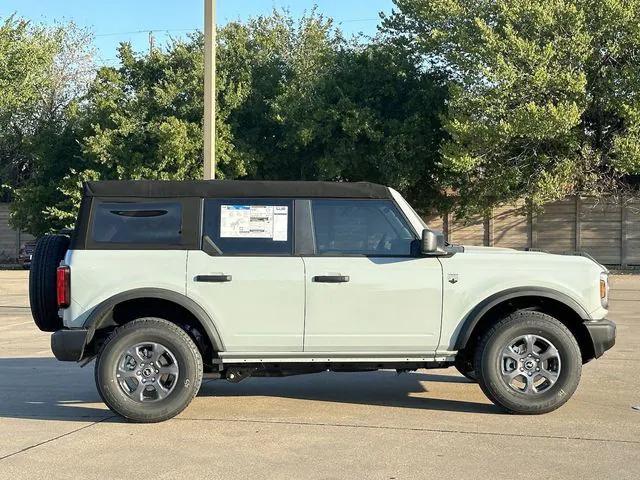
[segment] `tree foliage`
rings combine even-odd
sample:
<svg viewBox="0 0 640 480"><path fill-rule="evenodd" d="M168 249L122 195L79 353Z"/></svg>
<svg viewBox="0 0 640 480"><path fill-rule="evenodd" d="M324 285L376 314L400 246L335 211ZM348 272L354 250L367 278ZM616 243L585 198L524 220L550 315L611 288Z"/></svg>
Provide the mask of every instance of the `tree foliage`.
<svg viewBox="0 0 640 480"><path fill-rule="evenodd" d="M368 43L345 38L331 21L313 12L296 22L284 11L242 22L231 22L218 31L217 65L216 170L217 178L276 179L370 180L390 184L407 194L421 206L432 206L440 200L438 149L442 134L439 117L443 110L446 90L439 76L424 72L418 59L379 39ZM203 37L199 34L144 53L134 52L129 44L119 46L119 66L100 68L86 93L62 129L72 141L59 147L74 150L58 161L49 170L33 175L15 194L14 223L35 233L72 225L77 211L81 181L91 179L178 179L201 178L203 154Z"/></svg>
<svg viewBox="0 0 640 480"><path fill-rule="evenodd" d="M93 78L95 70L92 59L91 34L71 24L46 27L35 26L11 16L0 25L0 126L0 183L3 187L4 197L14 199L14 223L38 233L54 227L44 214L42 206L49 204L61 195L50 179L60 179L68 170L69 164L79 153L75 123L78 107L77 100L83 96L89 81Z"/></svg>
<svg viewBox="0 0 640 480"><path fill-rule="evenodd" d="M462 211L482 210L501 202L527 196L537 204L575 192L611 190L619 186L623 176L640 172L640 75L640 1L608 0L600 2L579 0L394 0L396 10L384 20L384 29L394 42L408 46L433 67L448 72L451 96L444 127L450 137L441 150L444 165Z"/></svg>
<svg viewBox="0 0 640 480"><path fill-rule="evenodd" d="M631 182L640 171L640 0L432 0L395 0L395 12L383 18L381 33L374 38L346 38L331 20L313 11L296 21L285 11L226 25L218 31L217 60L216 174L218 178L374 181L398 188L418 209L454 208L463 216L482 211L500 203L526 197L538 205L571 193L613 191ZM0 25L0 173L5 195L13 199L13 224L38 235L74 223L82 179L182 179L202 177L204 41L200 33L142 53L122 43L117 67L93 68L88 34L70 25L44 29L12 17Z"/></svg>
<svg viewBox="0 0 640 480"><path fill-rule="evenodd" d="M436 204L440 199L438 184L439 167L437 150L442 137L439 115L443 110L446 90L438 76L423 72L419 60L378 39L366 44L344 38L329 19L314 15L303 18L297 25L287 16L275 13L269 17L258 18L244 27L235 24L233 42L229 34L226 49L243 56L236 65L251 65L235 78L232 84L246 86L242 100L230 113L229 121L237 154L252 160L247 166L247 177L263 179L292 179L353 181L368 180L392 185L423 206Z"/></svg>

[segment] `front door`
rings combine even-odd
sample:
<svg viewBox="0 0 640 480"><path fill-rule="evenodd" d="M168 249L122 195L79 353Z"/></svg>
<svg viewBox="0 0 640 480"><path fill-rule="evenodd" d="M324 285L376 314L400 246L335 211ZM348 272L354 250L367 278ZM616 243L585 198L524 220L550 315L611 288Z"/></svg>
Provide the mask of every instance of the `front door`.
<svg viewBox="0 0 640 480"><path fill-rule="evenodd" d="M438 258L417 256L418 238L396 205L391 200L311 200L311 208L316 255L303 257L305 268L306 304L304 350L308 352L333 352L424 353L435 352L440 336L442 301L442 269Z"/></svg>
<svg viewBox="0 0 640 480"><path fill-rule="evenodd" d="M275 199L205 199L203 234L203 251L189 251L186 276L187 294L202 306L213 319L227 351L232 352L300 352L303 347L304 319L304 265L301 258L293 256L293 230L292 201Z"/></svg>

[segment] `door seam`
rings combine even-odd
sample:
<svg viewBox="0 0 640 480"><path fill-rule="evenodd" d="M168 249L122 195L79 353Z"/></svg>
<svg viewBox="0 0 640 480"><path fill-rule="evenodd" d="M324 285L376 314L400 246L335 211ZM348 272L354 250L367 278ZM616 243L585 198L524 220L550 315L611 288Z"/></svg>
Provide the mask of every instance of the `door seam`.
<svg viewBox="0 0 640 480"><path fill-rule="evenodd" d="M436 348L436 352L440 351L442 340L442 335L445 318L444 319L445 311L444 313L445 306L444 301L445 303L445 292L444 269L444 265L440 258L436 258L436 259L440 265L441 285L441 294L440 317L440 325L438 342Z"/></svg>
<svg viewBox="0 0 640 480"><path fill-rule="evenodd" d="M303 287L304 285L303 292L303 321L302 344L302 352L306 351L305 350L306 332L306 326L307 304L307 279L306 264L302 255L300 258L303 264Z"/></svg>
<svg viewBox="0 0 640 480"><path fill-rule="evenodd" d="M189 250L186 251L185 262L185 266L184 287L184 295L188 297L188 277L189 257Z"/></svg>

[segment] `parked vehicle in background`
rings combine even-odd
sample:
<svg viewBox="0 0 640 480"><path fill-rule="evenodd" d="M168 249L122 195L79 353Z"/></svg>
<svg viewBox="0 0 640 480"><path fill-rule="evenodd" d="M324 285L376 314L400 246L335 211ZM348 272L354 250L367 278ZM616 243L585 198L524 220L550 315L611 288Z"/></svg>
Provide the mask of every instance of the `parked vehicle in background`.
<svg viewBox="0 0 640 480"><path fill-rule="evenodd" d="M491 400L509 412L525 414L547 413L563 405L577 389L583 364L600 356L615 343L615 324L606 319L609 293L608 271L588 257L445 244L442 235L429 229L400 194L389 187L365 183L212 181L117 181L86 183L77 225L72 236L50 235L38 241L30 277L30 303L36 325L52 334L52 349L58 360L81 361L95 359L95 380L102 399L114 412L139 423L161 421L179 414L196 395L204 375L236 382L252 376L280 376L327 371L337 372L394 369L399 372L452 366L477 383Z"/></svg>
<svg viewBox="0 0 640 480"><path fill-rule="evenodd" d="M31 267L32 257L34 253L36 245L36 240L33 240L24 242L20 249L18 257L18 262L22 265L24 269L28 269Z"/></svg>

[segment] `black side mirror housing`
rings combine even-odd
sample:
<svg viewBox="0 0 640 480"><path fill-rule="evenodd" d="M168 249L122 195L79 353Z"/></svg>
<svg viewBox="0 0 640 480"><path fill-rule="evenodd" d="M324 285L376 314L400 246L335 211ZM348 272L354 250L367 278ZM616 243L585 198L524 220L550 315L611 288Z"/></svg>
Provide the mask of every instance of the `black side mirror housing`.
<svg viewBox="0 0 640 480"><path fill-rule="evenodd" d="M421 245L421 253L424 255L443 255L447 253L445 249L445 244L444 235L440 232L433 231L425 228L422 232Z"/></svg>

